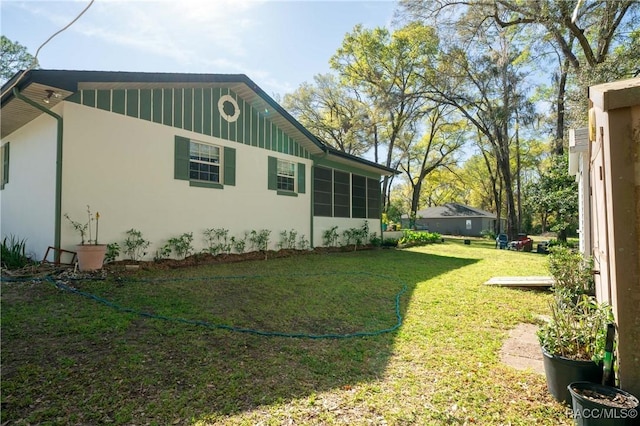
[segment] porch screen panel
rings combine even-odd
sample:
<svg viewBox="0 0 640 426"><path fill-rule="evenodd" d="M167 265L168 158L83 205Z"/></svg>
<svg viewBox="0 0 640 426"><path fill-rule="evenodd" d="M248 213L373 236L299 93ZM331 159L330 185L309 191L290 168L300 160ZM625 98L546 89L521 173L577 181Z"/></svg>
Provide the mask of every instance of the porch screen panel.
<svg viewBox="0 0 640 426"><path fill-rule="evenodd" d="M379 219L381 216L380 208L381 198L380 182L375 179L367 178L367 217L373 219Z"/></svg>
<svg viewBox="0 0 640 426"><path fill-rule="evenodd" d="M350 174L345 172L334 170L334 217L350 217Z"/></svg>
<svg viewBox="0 0 640 426"><path fill-rule="evenodd" d="M332 171L333 170L321 167L313 167L314 191L314 216L321 216L332 217Z"/></svg>
<svg viewBox="0 0 640 426"><path fill-rule="evenodd" d="M366 178L362 176L352 175L352 218L367 218L367 197Z"/></svg>

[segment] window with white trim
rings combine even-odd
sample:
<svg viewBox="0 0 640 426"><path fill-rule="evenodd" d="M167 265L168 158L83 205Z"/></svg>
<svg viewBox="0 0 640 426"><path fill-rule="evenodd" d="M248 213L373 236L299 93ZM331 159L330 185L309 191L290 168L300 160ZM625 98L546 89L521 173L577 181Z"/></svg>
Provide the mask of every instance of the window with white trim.
<svg viewBox="0 0 640 426"><path fill-rule="evenodd" d="M221 160L220 153L220 147L191 141L190 143L189 162L189 178L193 180L217 183L220 183L220 164Z"/></svg>
<svg viewBox="0 0 640 426"><path fill-rule="evenodd" d="M287 160L277 159L277 189L282 191L286 191L295 192L295 177L296 163Z"/></svg>
<svg viewBox="0 0 640 426"><path fill-rule="evenodd" d="M306 167L304 163L297 163L268 155L268 167L267 186L269 190L276 191L277 195L292 196L297 196L306 192Z"/></svg>

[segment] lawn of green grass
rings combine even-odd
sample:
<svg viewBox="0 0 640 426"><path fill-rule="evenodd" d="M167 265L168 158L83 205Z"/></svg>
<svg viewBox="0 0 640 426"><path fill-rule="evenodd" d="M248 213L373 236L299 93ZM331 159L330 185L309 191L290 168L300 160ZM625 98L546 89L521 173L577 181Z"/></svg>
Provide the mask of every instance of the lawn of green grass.
<svg viewBox="0 0 640 426"><path fill-rule="evenodd" d="M546 258L536 254L494 250L494 242L450 240L443 244L405 250L375 250L304 256L166 270L144 270L124 276L113 273L107 281L69 282L74 288L150 316L124 313L94 300L58 289L50 282L2 282L2 421L11 424L265 424L522 424L572 424L565 411L547 392L544 377L531 372L520 372L500 363L498 352L510 329L520 322L534 322L534 315L547 313L548 293L482 286L489 277L501 275L546 275ZM252 330L315 335L369 333L373 336L341 339L270 337L190 324L181 320L221 324ZM399 301L403 324L397 331L376 334L397 324L395 296L407 285Z"/></svg>

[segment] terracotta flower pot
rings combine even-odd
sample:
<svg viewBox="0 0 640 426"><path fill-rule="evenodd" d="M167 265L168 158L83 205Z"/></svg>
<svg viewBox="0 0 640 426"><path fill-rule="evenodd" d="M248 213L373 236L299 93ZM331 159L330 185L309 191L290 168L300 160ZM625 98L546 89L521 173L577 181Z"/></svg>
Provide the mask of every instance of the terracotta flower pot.
<svg viewBox="0 0 640 426"><path fill-rule="evenodd" d="M101 269L103 265L107 247L105 244L99 244L95 245L91 244L92 245L80 245L76 246L76 250L78 258L79 271L93 271Z"/></svg>

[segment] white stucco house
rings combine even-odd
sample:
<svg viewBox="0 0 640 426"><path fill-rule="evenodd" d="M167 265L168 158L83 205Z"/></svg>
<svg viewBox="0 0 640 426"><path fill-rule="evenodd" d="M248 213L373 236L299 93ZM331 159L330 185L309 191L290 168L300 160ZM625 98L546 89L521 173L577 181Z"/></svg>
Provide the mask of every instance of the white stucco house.
<svg viewBox="0 0 640 426"><path fill-rule="evenodd" d="M315 246L321 246L323 232L335 226L341 230L362 226L367 220L371 231L380 234L381 214L380 178L395 171L336 150L319 140L245 75L35 70L18 74L2 87L1 114L2 178L0 194L2 235L26 239L27 251L40 260L49 246L71 250L80 240L64 215L80 220L86 216L86 206L100 213L100 243L123 242L126 230L136 228L152 243L148 253L153 253L170 238L192 231L195 251L204 248L203 230L213 228L229 229L229 236L240 236L246 231L266 229L271 230L271 248L275 248L280 231L294 230Z"/></svg>

